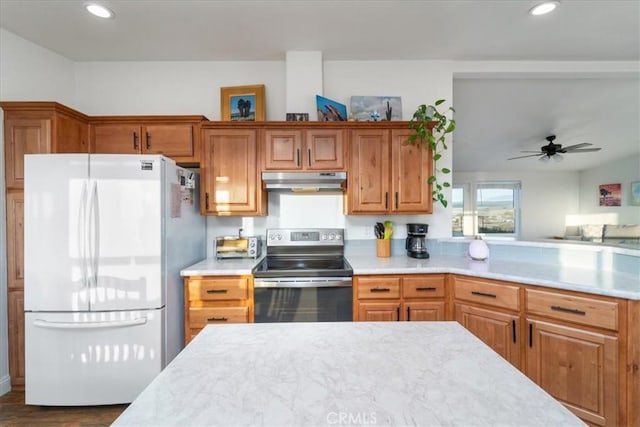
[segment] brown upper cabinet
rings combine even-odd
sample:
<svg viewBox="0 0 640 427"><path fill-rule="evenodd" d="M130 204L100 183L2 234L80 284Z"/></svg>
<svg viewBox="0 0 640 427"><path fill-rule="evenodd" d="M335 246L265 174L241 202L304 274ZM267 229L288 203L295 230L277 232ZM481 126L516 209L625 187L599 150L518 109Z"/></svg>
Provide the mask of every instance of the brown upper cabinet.
<svg viewBox="0 0 640 427"><path fill-rule="evenodd" d="M0 106L4 113L5 175L7 189L22 189L24 185L24 163L23 156L27 154L48 153L76 153L88 152L88 117L76 111L55 102L1 102Z"/></svg>
<svg viewBox="0 0 640 427"><path fill-rule="evenodd" d="M91 142L90 153L117 154L161 154L171 158L180 164L197 164L200 160L200 123L206 119L202 116L113 116L109 117L93 117L90 124Z"/></svg>
<svg viewBox="0 0 640 427"><path fill-rule="evenodd" d="M346 208L347 214L423 214L432 213L432 205L431 186L426 182L432 171L432 155L430 150L406 143L411 131L404 126L396 126L396 128L387 129L375 127L351 130L349 139L350 165L348 177L348 190Z"/></svg>
<svg viewBox="0 0 640 427"><path fill-rule="evenodd" d="M259 171L259 156L257 139L258 129L249 127L235 128L226 126L212 128L208 127L202 130L203 138L203 156L201 168L201 213L207 215L264 215L266 211L266 192L261 189L261 183Z"/></svg>
<svg viewBox="0 0 640 427"><path fill-rule="evenodd" d="M344 129L319 128L312 129L271 128L263 130L262 147L264 157L263 170L276 171L298 171L302 170L339 171L346 170L346 158L344 138Z"/></svg>

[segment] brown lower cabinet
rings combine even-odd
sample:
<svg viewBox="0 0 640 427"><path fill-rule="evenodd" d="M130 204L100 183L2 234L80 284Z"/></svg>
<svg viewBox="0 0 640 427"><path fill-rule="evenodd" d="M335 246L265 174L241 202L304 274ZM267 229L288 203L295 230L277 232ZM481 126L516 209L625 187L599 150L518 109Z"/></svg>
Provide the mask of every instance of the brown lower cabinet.
<svg viewBox="0 0 640 427"><path fill-rule="evenodd" d="M453 318L519 369L589 425L602 426L637 425L631 418L636 411L628 404L627 393L638 399L640 391L628 387L627 382L633 383L633 369L630 363L628 377L624 367L627 362L627 336L632 347L637 345L637 331L627 330L626 300L559 290L550 290L508 282L471 277L452 275L451 286L453 305Z"/></svg>
<svg viewBox="0 0 640 427"><path fill-rule="evenodd" d="M253 299L253 276L191 276L184 279L185 323L185 345L189 343L207 324L253 323L254 312Z"/></svg>
<svg viewBox="0 0 640 427"><path fill-rule="evenodd" d="M518 369L522 369L521 358L520 344L518 341L519 316L511 313L505 313L490 309L485 309L463 304L455 304L455 319L467 329L475 335Z"/></svg>
<svg viewBox="0 0 640 427"><path fill-rule="evenodd" d="M442 273L433 275L416 275L396 276L392 275L358 276L354 277L354 303L353 308L354 320L359 321L428 321L445 320L445 277Z"/></svg>

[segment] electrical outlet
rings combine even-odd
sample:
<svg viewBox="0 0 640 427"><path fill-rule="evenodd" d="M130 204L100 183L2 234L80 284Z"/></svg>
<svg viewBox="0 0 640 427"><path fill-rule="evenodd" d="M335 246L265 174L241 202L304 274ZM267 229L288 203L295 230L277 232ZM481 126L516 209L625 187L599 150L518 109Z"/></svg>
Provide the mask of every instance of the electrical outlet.
<svg viewBox="0 0 640 427"><path fill-rule="evenodd" d="M367 238L373 237L372 236L372 227L370 226L365 226L364 236Z"/></svg>

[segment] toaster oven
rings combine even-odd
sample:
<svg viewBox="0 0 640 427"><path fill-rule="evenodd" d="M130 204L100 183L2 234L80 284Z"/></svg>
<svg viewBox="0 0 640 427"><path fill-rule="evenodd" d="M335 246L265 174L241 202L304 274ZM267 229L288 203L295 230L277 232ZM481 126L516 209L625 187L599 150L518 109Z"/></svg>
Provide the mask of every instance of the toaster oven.
<svg viewBox="0 0 640 427"><path fill-rule="evenodd" d="M215 249L216 259L241 258L250 258L257 259L261 254L261 238L258 236L240 237L236 236L218 236L215 241Z"/></svg>

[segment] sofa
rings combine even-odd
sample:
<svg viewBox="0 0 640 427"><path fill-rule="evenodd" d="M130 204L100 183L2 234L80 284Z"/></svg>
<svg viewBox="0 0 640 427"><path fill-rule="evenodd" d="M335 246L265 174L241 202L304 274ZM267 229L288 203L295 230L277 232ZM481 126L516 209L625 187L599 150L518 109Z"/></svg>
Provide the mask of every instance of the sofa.
<svg viewBox="0 0 640 427"><path fill-rule="evenodd" d="M564 239L571 240L587 241L597 243L621 244L634 243L640 243L640 224L621 225L611 224L587 224L576 226L566 226Z"/></svg>

